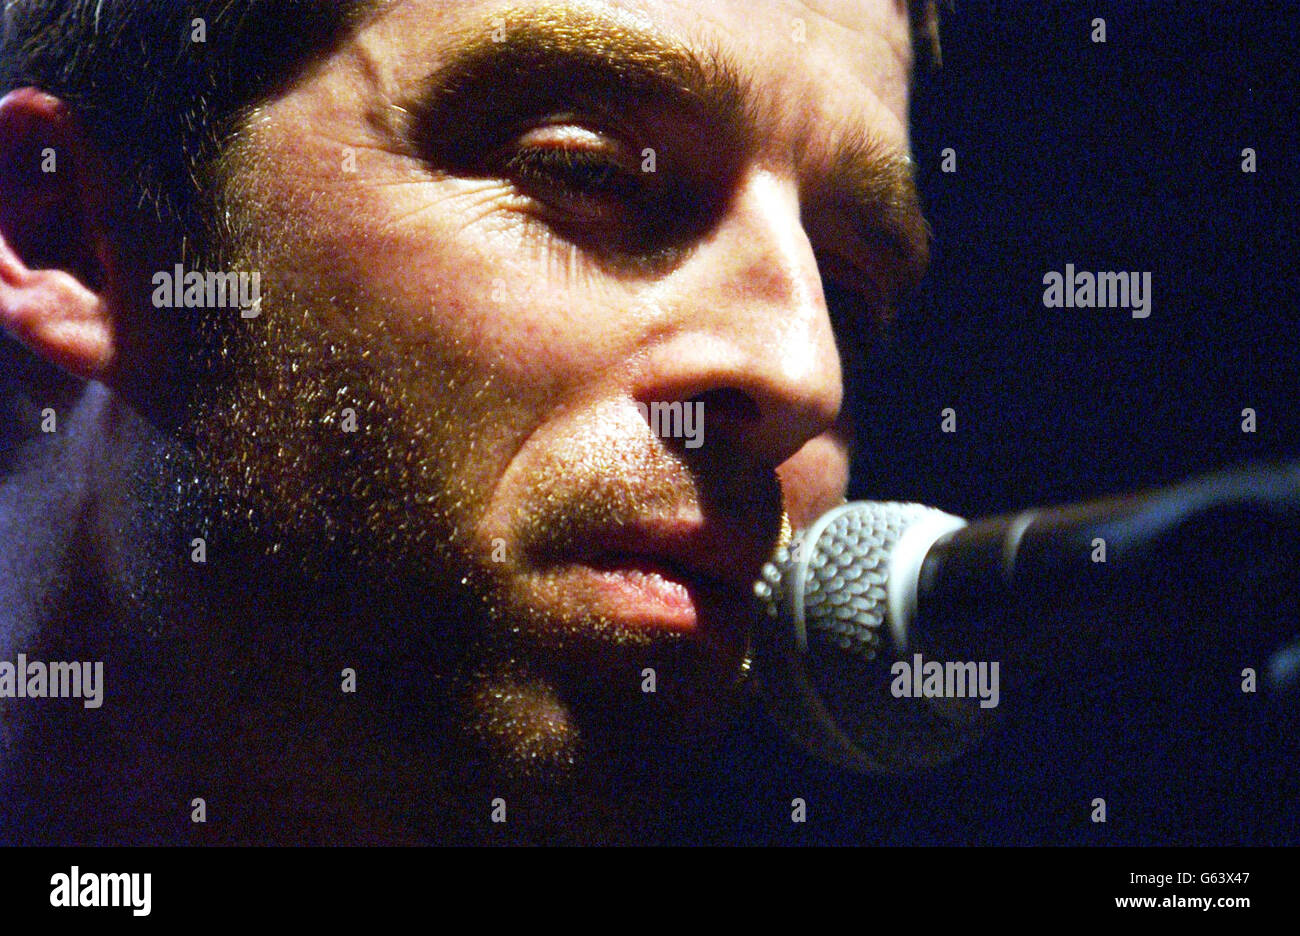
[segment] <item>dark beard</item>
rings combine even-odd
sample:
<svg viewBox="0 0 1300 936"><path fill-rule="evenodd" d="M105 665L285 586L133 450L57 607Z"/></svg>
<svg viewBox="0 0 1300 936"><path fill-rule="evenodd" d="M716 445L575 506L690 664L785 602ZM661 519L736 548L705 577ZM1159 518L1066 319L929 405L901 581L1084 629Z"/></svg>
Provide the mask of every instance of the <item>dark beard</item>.
<svg viewBox="0 0 1300 936"><path fill-rule="evenodd" d="M504 841L655 842L665 810L706 778L708 747L684 742L625 693L611 692L608 661L599 678L569 680L562 692L525 662L540 651L498 639L505 626L498 609L467 585L435 587L341 551L303 561L287 536L264 541L242 523L229 495L218 482L199 483L191 459L175 447L161 449L137 481L137 542L179 542L184 563L147 562L145 552L135 552L133 627L150 622L129 681L147 687L167 686L156 707L140 713L160 735L190 741L156 785L182 799L197 788L213 800L236 804L221 833L238 842L457 842ZM538 700L578 711L573 732L547 734L530 723ZM653 660L662 674L696 666L688 647ZM197 528L207 535L208 563L189 564L186 533ZM498 826L485 817L498 796L509 806L510 822ZM629 660L617 685L634 686L640 659ZM344 669L355 672L357 693L343 694ZM508 701L532 695L523 717Z"/></svg>
<svg viewBox="0 0 1300 936"><path fill-rule="evenodd" d="M534 608L510 600L471 538L483 496L466 481L464 438L492 439L493 417L410 389L454 374L469 390L492 391L494 373L474 360L474 349L438 346L434 334L394 336L367 324L378 309L401 307L350 283L327 288L303 271L293 245L310 245L310 232L276 232L274 242L254 238L237 208L213 213L234 220L187 269L261 272L263 300L259 317L244 320L236 309L172 310L182 364L168 402L141 420L122 419L113 445L120 496L103 512L121 547L110 554L111 603L122 626L140 635L155 678L177 680L171 714L205 712L185 773L224 783L243 801L255 787L282 786L303 811L334 809L343 818L371 791L383 791L389 826L459 828L436 819L462 802L475 816L486 792L508 790L513 803L551 796L625 801L696 780L711 734L681 728L708 708L685 688L704 665L689 641L665 641L653 651L605 631L593 641L586 625L566 632ZM644 665L661 673L657 706L635 695ZM191 562L194 538L203 538L207 562ZM345 668L356 672L357 692L342 692ZM347 409L355 415L357 432L343 429Z"/></svg>

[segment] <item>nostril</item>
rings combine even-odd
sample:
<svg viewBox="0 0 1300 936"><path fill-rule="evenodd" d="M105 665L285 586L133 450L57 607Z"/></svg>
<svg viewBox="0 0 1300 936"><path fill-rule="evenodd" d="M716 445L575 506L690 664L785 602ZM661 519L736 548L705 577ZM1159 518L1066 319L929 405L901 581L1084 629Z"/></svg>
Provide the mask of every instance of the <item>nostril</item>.
<svg viewBox="0 0 1300 936"><path fill-rule="evenodd" d="M692 397L690 403L699 402L703 404L704 419L711 424L719 422L732 422L740 424L754 424L760 420L761 416L758 404L749 394L735 388L725 387L710 390Z"/></svg>

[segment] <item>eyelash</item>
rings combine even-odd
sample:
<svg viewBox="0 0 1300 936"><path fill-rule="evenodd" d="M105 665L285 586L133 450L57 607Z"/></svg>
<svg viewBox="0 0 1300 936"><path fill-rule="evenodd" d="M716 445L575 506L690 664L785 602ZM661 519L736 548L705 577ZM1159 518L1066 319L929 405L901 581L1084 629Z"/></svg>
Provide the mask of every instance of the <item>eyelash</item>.
<svg viewBox="0 0 1300 936"><path fill-rule="evenodd" d="M528 188L538 190L537 194L544 200L556 196L581 202L613 201L621 205L635 207L641 188L637 175L629 171L618 161L601 153L583 149L548 147L532 147L518 150L505 161L504 167L509 174Z"/></svg>

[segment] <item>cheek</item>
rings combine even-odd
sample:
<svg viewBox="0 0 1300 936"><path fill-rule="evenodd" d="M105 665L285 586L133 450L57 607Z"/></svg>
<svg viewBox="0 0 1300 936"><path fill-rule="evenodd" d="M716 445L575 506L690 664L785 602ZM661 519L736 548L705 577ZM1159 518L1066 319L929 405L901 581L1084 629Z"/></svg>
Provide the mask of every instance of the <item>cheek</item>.
<svg viewBox="0 0 1300 936"><path fill-rule="evenodd" d="M380 201L376 192L369 199L333 200L332 217L319 218L311 237L285 238L265 263L276 272L279 297L292 296L297 311L311 308L310 328L281 342L282 346L329 348L335 356L317 362L339 383L345 373L399 409L401 418L393 429L412 438L440 438L443 434L427 422L459 424L453 445L479 435L475 457L489 463L511 452L561 400L572 396L615 352L609 313L619 302L588 282L574 283L538 250L521 248L518 232L506 222L455 224L441 210L457 204L419 187L431 207L413 213L408 191L399 202ZM476 475L503 467L482 463ZM390 218L411 215L396 225Z"/></svg>
<svg viewBox="0 0 1300 936"><path fill-rule="evenodd" d="M551 236L514 203L511 189L491 180L414 179L404 161L380 150L362 150L368 172L354 176L338 173L334 142L314 137L293 144L280 128L264 130L259 145L273 152L307 150L292 172L257 172L251 190L259 194L248 203L254 229L281 232L279 253L289 241L295 249L283 259L315 280L311 291L326 297L363 293L367 321L341 323L348 331L368 333L400 353L422 353L434 347L490 367L510 382L553 399L565 383L580 380L616 351L610 311L625 306L616 289L607 289L569 246Z"/></svg>
<svg viewBox="0 0 1300 936"><path fill-rule="evenodd" d="M608 289L563 246L550 240L517 212L494 206L497 197L490 192L472 199L464 193L448 194L438 186L456 187L456 182L419 185L362 206L360 222L371 231L360 251L347 239L328 255L347 257L336 274L345 281L366 283L374 295L384 297L386 320L373 324L400 344L418 345L431 339L462 346L466 355L488 365L511 383L551 400L563 393L566 384L580 383L619 350L615 316L623 303L616 290ZM466 202L487 201L468 224L462 216Z"/></svg>
<svg viewBox="0 0 1300 936"><path fill-rule="evenodd" d="M847 450L843 442L828 434L812 439L794 456L777 469L781 480L785 504L792 525L796 530L806 526L821 514L843 503L847 488L848 474Z"/></svg>

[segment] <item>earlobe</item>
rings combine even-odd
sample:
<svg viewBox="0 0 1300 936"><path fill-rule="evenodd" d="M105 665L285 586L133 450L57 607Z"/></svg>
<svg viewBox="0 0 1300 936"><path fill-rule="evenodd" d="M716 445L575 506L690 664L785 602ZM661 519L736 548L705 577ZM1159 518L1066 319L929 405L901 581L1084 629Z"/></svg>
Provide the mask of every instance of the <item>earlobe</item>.
<svg viewBox="0 0 1300 936"><path fill-rule="evenodd" d="M92 380L104 377L113 363L114 337L113 317L106 290L110 278L103 266L102 204L86 169L93 157L90 145L65 105L58 99L29 87L0 98L0 326L37 354L77 376Z"/></svg>
<svg viewBox="0 0 1300 936"><path fill-rule="evenodd" d="M29 270L18 261L4 240L0 237L0 324L15 338L40 356L75 375L87 379L99 379L108 372L113 357L112 328L102 298L82 285L75 277L61 270Z"/></svg>

